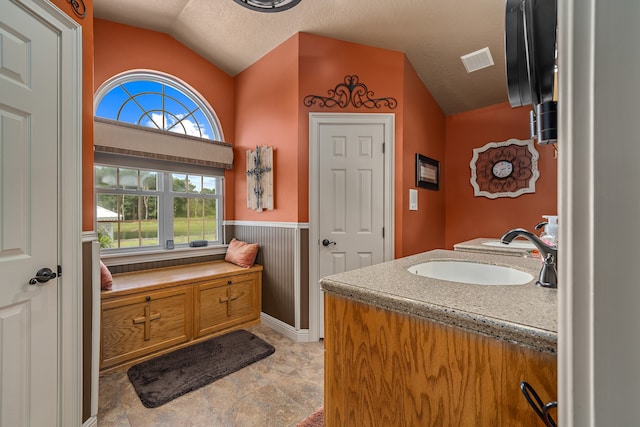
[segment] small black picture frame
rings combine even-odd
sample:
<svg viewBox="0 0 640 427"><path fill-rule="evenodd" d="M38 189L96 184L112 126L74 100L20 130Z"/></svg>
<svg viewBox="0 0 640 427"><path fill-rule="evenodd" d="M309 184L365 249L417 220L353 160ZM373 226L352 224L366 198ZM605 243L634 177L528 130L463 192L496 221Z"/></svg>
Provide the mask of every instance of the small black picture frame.
<svg viewBox="0 0 640 427"><path fill-rule="evenodd" d="M417 153L416 156L416 186L420 188L435 190L439 190L439 161L430 158Z"/></svg>

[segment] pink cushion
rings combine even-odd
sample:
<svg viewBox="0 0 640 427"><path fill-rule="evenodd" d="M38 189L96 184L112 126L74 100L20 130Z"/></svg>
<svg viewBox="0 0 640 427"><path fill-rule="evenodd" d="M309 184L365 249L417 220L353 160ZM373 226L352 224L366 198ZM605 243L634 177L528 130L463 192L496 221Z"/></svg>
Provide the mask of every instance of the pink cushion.
<svg viewBox="0 0 640 427"><path fill-rule="evenodd" d="M228 247L225 257L225 261L233 263L239 266L247 268L253 266L259 247L257 243L253 243L253 244L237 240L233 238Z"/></svg>
<svg viewBox="0 0 640 427"><path fill-rule="evenodd" d="M108 269L105 264L101 261L100 262L100 271L101 289L104 290L110 290L112 287L113 280L111 272Z"/></svg>

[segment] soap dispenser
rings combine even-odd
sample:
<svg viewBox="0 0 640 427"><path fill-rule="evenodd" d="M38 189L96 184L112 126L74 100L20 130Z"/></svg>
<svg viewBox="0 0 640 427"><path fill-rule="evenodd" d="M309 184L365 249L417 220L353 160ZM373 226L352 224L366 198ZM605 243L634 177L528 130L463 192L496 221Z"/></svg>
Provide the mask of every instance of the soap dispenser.
<svg viewBox="0 0 640 427"><path fill-rule="evenodd" d="M540 237L542 241L551 246L557 246L558 240L557 242L558 231L557 216L551 215L544 215L541 217L545 218L547 223Z"/></svg>

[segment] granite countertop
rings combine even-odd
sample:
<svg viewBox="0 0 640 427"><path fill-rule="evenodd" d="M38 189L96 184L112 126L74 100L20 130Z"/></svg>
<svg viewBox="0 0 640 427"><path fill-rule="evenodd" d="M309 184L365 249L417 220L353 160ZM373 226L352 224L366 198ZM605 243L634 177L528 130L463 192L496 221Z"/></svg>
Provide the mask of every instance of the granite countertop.
<svg viewBox="0 0 640 427"><path fill-rule="evenodd" d="M537 259L481 253L444 250L435 250L419 254L343 273L327 276L319 281L324 292L369 304L378 307L460 328L551 353L557 353L557 290L539 287L535 283L539 273L541 260ZM524 285L507 286L487 285L472 285L428 278L409 273L406 268L420 263L435 259L447 260L474 261L511 267L530 273L535 279Z"/></svg>
<svg viewBox="0 0 640 427"><path fill-rule="evenodd" d="M517 239L511 244L502 244L499 238L477 238L475 239L455 244L454 246L454 250L461 251L465 251L485 253L501 255L506 255L528 257L532 256L532 252L537 251L529 241L521 239ZM528 247L521 247L525 245Z"/></svg>

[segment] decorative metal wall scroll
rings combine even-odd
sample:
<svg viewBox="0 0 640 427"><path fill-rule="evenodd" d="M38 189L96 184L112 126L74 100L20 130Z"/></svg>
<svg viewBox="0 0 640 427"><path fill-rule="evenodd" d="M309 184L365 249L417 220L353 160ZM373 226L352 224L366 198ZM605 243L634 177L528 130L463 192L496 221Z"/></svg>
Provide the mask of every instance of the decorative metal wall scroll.
<svg viewBox="0 0 640 427"><path fill-rule="evenodd" d="M247 207L260 212L264 209L273 210L273 148L264 146L262 147L256 146L256 151L247 150L246 156L247 194Z"/></svg>
<svg viewBox="0 0 640 427"><path fill-rule="evenodd" d="M67 0L70 4L74 12L77 16L81 18L85 18L86 16L86 7L83 0Z"/></svg>
<svg viewBox="0 0 640 427"><path fill-rule="evenodd" d="M397 108L397 100L391 97L377 98L372 98L374 92L369 90L365 84L360 83L357 75L346 75L343 82L336 85L334 89L329 89L328 92L329 97L325 97L317 95L309 95L304 98L304 105L309 107L317 103L319 107L331 107L338 106L344 109L350 104L357 108L363 107L370 108L377 108L386 107L392 109Z"/></svg>

